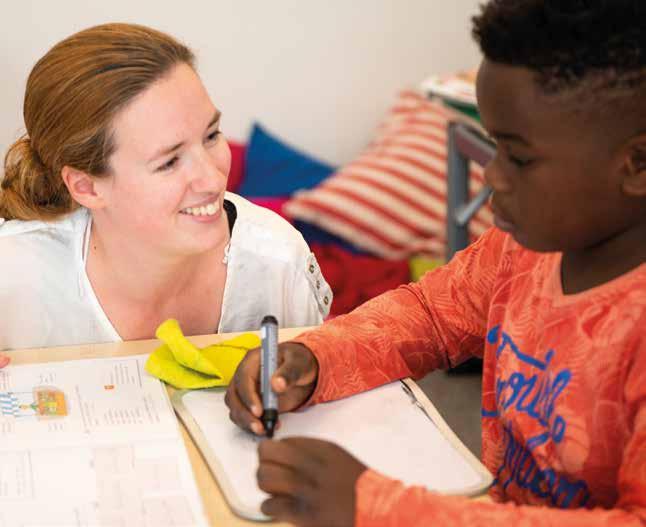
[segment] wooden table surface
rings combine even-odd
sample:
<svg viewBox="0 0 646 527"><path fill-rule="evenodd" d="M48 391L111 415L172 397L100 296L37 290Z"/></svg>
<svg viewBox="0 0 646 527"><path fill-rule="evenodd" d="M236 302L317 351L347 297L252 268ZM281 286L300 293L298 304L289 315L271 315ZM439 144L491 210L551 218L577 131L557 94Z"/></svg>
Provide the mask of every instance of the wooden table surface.
<svg viewBox="0 0 646 527"><path fill-rule="evenodd" d="M148 340L101 344L30 349L3 352L11 357L11 364L30 364L42 362L52 362L69 360L114 357L119 357L149 353L159 346L159 340ZM200 494L202 498L206 514L210 525L233 527L248 527L261 525L256 522L241 519L230 510L217 484L200 452L189 435L183 423L178 419L179 424ZM238 333L224 334L188 337L196 346L203 347L231 338ZM296 336L307 328L280 329L279 340L284 341ZM286 526L290 524L276 522L262 523L268 526ZM167 387L170 396L174 388ZM478 498L488 500L487 496Z"/></svg>

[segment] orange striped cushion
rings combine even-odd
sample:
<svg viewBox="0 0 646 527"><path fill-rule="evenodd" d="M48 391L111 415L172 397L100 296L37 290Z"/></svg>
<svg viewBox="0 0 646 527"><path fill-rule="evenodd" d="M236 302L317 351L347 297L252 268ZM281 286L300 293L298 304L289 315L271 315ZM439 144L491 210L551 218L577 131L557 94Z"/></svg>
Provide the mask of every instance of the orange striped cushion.
<svg viewBox="0 0 646 527"><path fill-rule="evenodd" d="M443 258L445 253L446 177L446 139L447 123L455 114L438 102L430 100L417 92L408 91L401 93L396 104L378 130L377 137L361 155L313 189L300 192L285 204L284 209L289 216L312 223L346 239L354 245L388 259L402 259L414 254L421 254ZM472 219L470 227L472 236L477 237L492 224L491 212L485 207ZM473 195L481 189L484 181L481 168L473 165L471 169L470 191Z"/></svg>

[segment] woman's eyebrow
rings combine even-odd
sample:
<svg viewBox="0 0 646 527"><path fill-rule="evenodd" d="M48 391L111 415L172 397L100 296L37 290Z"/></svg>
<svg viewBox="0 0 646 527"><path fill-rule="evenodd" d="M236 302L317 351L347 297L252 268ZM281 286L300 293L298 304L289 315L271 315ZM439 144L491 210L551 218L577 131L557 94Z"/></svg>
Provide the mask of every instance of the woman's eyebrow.
<svg viewBox="0 0 646 527"><path fill-rule="evenodd" d="M160 157L167 155L177 150L183 146L185 142L181 142L167 147L162 147L155 152L150 158L147 163L149 163ZM218 123L221 117L221 112L218 110L216 110L206 129L210 128L217 123Z"/></svg>
<svg viewBox="0 0 646 527"><path fill-rule="evenodd" d="M215 110L213 117L207 126L206 129L208 129L210 128L217 123L218 123L221 117L221 113L219 110Z"/></svg>
<svg viewBox="0 0 646 527"><path fill-rule="evenodd" d="M155 160L160 157L167 155L177 150L183 146L185 142L181 142L167 147L162 147L155 152L150 158L147 163L149 163Z"/></svg>

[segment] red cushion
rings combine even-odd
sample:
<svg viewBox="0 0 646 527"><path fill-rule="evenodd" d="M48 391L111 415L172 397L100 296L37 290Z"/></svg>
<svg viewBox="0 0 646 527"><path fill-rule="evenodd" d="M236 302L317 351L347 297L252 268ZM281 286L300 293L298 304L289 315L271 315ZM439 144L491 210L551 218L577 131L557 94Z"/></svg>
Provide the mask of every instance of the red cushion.
<svg viewBox="0 0 646 527"><path fill-rule="evenodd" d="M244 177L244 163L245 159L246 145L229 140L228 142L231 153L231 166L227 186L227 191L236 192L240 186Z"/></svg>
<svg viewBox="0 0 646 527"><path fill-rule="evenodd" d="M334 297L329 316L336 316L349 312L366 301L384 292L397 287L410 281L410 273L408 261L389 261L369 256L354 254L336 245L311 244L311 249L315 254L323 275L333 291Z"/></svg>
<svg viewBox="0 0 646 527"><path fill-rule="evenodd" d="M445 245L446 187L446 124L455 115L438 102L432 101L417 93L409 91L402 93L380 128L375 139L363 153L313 189L297 193L285 206L286 213L298 220L306 221L345 239L360 248L385 258L396 260L420 253L443 258ZM491 212L485 207L479 211L470 225L472 235L478 236L491 225ZM471 193L479 192L484 182L481 168L471 165Z"/></svg>

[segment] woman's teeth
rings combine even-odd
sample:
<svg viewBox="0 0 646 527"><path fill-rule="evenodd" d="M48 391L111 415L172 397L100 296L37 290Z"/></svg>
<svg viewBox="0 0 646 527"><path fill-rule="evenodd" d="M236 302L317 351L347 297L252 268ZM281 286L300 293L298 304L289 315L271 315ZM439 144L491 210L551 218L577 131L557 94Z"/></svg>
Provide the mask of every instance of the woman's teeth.
<svg viewBox="0 0 646 527"><path fill-rule="evenodd" d="M212 216L216 214L220 209L220 205L219 201L213 201L215 202L199 207L189 207L181 210L180 212L186 214L197 216Z"/></svg>

